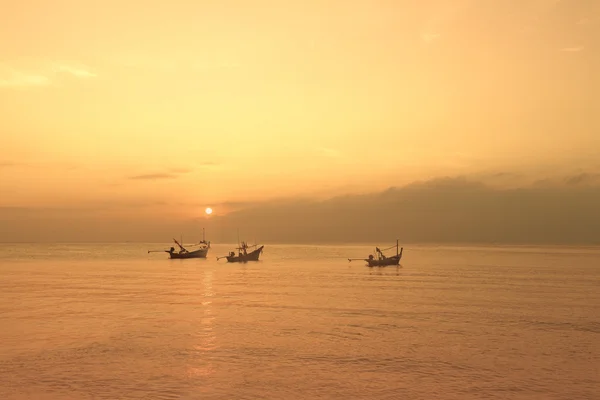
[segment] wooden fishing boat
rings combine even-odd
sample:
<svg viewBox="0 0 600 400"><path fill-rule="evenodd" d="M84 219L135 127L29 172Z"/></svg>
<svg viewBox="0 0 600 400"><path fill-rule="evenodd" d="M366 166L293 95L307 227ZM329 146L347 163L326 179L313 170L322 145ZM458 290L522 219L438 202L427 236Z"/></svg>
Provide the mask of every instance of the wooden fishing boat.
<svg viewBox="0 0 600 400"><path fill-rule="evenodd" d="M367 267L381 267L388 266L399 265L401 258L402 258L403 248L399 248L399 244L397 239L395 246L392 246L383 250L388 250L396 247L396 255L390 256L388 257L384 255L382 250L376 247L375 250L377 257L373 255L369 255L367 259L348 259L349 261L358 260L362 260L367 262Z"/></svg>
<svg viewBox="0 0 600 400"><path fill-rule="evenodd" d="M202 247L198 249L192 250L188 250L184 248L180 249L177 253L172 246L169 250L165 250L165 252L169 253L169 257L174 259L193 258L205 258L208 253L208 247Z"/></svg>
<svg viewBox="0 0 600 400"><path fill-rule="evenodd" d="M206 241L205 238L205 231L203 227L203 232L202 239L199 243L199 245L202 245L208 249L210 249L210 241Z"/></svg>
<svg viewBox="0 0 600 400"><path fill-rule="evenodd" d="M155 252L164 252L168 253L171 259L178 259L201 258L206 258L208 251L210 248L210 241L207 242L204 237L204 228L203 230L203 239L199 242L197 244L187 245L187 248L180 244L177 240L173 238L174 243L179 247L179 251L176 251L174 247L172 247L168 250L156 251L149 250L148 253Z"/></svg>
<svg viewBox="0 0 600 400"><path fill-rule="evenodd" d="M241 242L240 246L235 249L239 251L237 255L232 251L226 256L218 257L217 260L222 258L226 258L229 263L237 262L258 261L259 257L263 250L264 245L259 246L257 245L249 245L245 242ZM248 248L256 247L256 249L248 253Z"/></svg>

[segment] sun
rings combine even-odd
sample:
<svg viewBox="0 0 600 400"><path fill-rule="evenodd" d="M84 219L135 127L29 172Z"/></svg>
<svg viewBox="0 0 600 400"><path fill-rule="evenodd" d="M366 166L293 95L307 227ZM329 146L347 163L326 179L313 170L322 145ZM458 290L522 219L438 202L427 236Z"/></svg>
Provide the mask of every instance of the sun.
<svg viewBox="0 0 600 400"><path fill-rule="evenodd" d="M208 215L211 215L213 211L212 208L208 207L205 209L205 213Z"/></svg>

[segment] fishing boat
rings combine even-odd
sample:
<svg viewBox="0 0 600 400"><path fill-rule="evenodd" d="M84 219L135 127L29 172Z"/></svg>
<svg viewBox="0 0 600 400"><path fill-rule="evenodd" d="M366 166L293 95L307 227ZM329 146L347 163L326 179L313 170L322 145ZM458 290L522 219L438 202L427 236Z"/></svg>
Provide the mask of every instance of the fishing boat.
<svg viewBox="0 0 600 400"><path fill-rule="evenodd" d="M180 242L173 238L174 243L178 246L179 250L178 251L172 246L169 250L155 251L149 250L148 253L155 252L164 252L168 253L171 259L177 259L200 258L206 258L208 251L210 248L210 241L206 241L204 235L204 228L203 231L203 239L197 243L191 245L187 245L187 248L183 246Z"/></svg>
<svg viewBox="0 0 600 400"><path fill-rule="evenodd" d="M258 261L259 257L263 250L264 245L259 246L257 245L249 245L245 242L241 242L240 246L235 249L239 251L237 255L232 251L226 256L218 257L217 260L222 258L226 258L229 263L237 262ZM256 249L248 253L248 249L252 248L253 247Z"/></svg>
<svg viewBox="0 0 600 400"><path fill-rule="evenodd" d="M175 251L175 247L172 247L168 250L163 250L168 253L171 259L177 259L200 258L206 258L209 249L208 245L200 243L188 246L190 249L183 247L177 240L173 239L175 243L179 246L179 251Z"/></svg>
<svg viewBox="0 0 600 400"><path fill-rule="evenodd" d="M205 231L203 227L202 234L202 240L197 244L202 245L203 245L209 249L210 249L210 241L206 241L205 238Z"/></svg>
<svg viewBox="0 0 600 400"><path fill-rule="evenodd" d="M398 265L402 257L403 248L399 248L399 244L397 239L396 245L382 250L377 247L375 248L376 258L373 254L369 255L367 259L348 259L349 261L358 260L362 260L367 262L367 267L380 267ZM390 256L384 256L383 251L392 249L395 247L396 249L396 255Z"/></svg>

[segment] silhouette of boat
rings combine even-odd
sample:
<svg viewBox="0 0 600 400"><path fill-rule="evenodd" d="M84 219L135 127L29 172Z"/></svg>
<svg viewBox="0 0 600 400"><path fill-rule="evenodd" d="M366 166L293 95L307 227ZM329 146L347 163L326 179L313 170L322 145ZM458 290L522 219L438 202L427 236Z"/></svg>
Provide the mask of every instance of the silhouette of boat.
<svg viewBox="0 0 600 400"><path fill-rule="evenodd" d="M172 247L168 250L165 250L169 255L171 259L177 259L200 258L206 258L209 249L209 245L205 243L201 243L195 244L188 246L190 249L185 248L177 241L174 238L173 241L179 246L179 250L180 251L176 252L174 247Z"/></svg>
<svg viewBox="0 0 600 400"><path fill-rule="evenodd" d="M153 251L149 250L148 253L155 252L164 252L168 253L171 259L178 259L201 258L206 258L208 251L210 248L210 241L207 242L204 237L204 228L203 231L203 239L196 244L188 245L186 248L175 239L173 238L174 243L179 247L179 251L176 252L174 247L172 247L168 250L157 251Z"/></svg>
<svg viewBox="0 0 600 400"><path fill-rule="evenodd" d="M241 242L240 246L235 249L239 251L237 255L232 251L226 256L218 257L217 260L222 258L226 258L228 262L237 262L258 261L259 257L263 250L264 245L259 246L257 245L249 245L245 242ZM256 249L250 252L247 250L252 247L256 247Z"/></svg>
<svg viewBox="0 0 600 400"><path fill-rule="evenodd" d="M399 248L398 239L395 246L392 246L383 250L388 250L396 247L396 255L387 257L383 253L383 251L377 247L375 249L377 256L369 255L367 259L348 259L349 261L358 260L362 260L367 262L367 266L371 267L375 267L377 266L381 267L386 266L398 265L402 257L403 248Z"/></svg>

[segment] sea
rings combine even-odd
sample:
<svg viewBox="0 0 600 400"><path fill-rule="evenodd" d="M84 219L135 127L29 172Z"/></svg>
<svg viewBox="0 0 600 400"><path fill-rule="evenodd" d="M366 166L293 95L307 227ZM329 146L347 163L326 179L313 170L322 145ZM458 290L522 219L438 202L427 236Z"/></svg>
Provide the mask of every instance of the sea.
<svg viewBox="0 0 600 400"><path fill-rule="evenodd" d="M405 245L400 267L369 268L361 261L348 262L348 258L363 258L373 252L374 245L266 245L260 261L234 265L216 257L228 254L235 245L213 245L206 259L170 260L166 253L148 253L171 244L0 244L0 400L112 399L480 399L600 399L600 247L469 246Z"/></svg>

